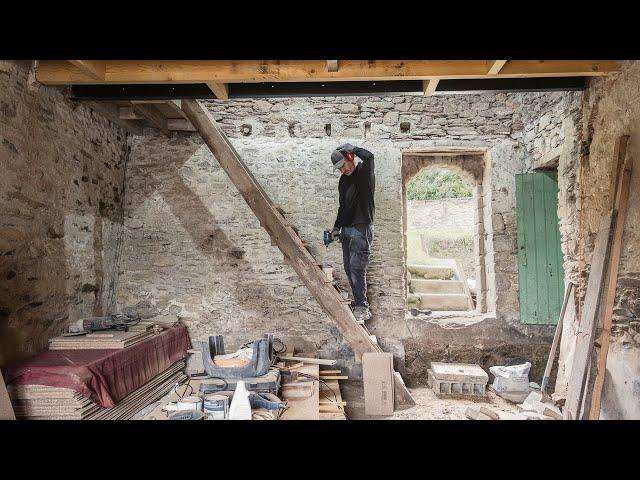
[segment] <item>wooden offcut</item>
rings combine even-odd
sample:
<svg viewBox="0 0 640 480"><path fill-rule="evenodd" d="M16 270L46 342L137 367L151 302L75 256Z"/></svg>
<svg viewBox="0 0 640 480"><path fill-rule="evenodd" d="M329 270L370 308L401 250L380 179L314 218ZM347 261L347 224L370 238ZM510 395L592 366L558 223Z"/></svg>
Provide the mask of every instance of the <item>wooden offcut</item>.
<svg viewBox="0 0 640 480"><path fill-rule="evenodd" d="M567 399L563 413L565 419L578 419L584 395L584 385L593 349L594 336L597 316L599 311L602 289L610 249L612 228L615 221L615 209L604 215L596 238L582 314L576 335L576 344L567 393Z"/></svg>
<svg viewBox="0 0 640 480"><path fill-rule="evenodd" d="M335 324L346 342L352 347L357 361L361 361L364 352L379 352L380 348L372 343L365 327L358 325L349 307L344 303L341 295L331 284L326 282L326 277L316 260L303 245L302 241L294 231L251 173L209 112L194 100L182 100L182 107L187 117L198 131L223 169L229 177L258 219L263 228L267 231L289 263L329 317ZM399 375L394 377L398 394L396 398L398 406L415 405L414 401Z"/></svg>
<svg viewBox="0 0 640 480"><path fill-rule="evenodd" d="M602 331L599 342L600 347L591 397L589 419L598 419L600 414L601 398L606 370L606 363L610 341L619 265L625 223L628 205L628 201L633 162L631 156L627 155L627 144L630 136L624 135L619 138L616 144L615 155L617 160L616 183L612 191L614 200L614 208L617 212L611 249L607 285L602 316Z"/></svg>

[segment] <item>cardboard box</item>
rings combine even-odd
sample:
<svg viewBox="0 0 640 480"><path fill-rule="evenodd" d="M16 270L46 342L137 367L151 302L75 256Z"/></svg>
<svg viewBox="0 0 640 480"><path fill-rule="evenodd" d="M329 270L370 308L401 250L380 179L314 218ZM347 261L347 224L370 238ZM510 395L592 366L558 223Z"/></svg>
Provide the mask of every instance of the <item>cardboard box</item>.
<svg viewBox="0 0 640 480"><path fill-rule="evenodd" d="M368 352L362 355L365 410L365 415L392 415L394 410L393 354L385 352L380 353Z"/></svg>

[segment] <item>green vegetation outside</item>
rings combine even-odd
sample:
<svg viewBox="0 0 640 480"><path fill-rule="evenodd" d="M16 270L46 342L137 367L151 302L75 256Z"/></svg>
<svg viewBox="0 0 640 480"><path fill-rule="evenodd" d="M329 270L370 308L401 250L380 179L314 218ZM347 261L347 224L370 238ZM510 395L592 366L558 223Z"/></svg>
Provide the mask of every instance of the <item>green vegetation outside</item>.
<svg viewBox="0 0 640 480"><path fill-rule="evenodd" d="M407 183L407 200L433 200L447 198L467 198L472 196L472 192L471 187L464 182L461 177L454 173L444 170L423 170Z"/></svg>

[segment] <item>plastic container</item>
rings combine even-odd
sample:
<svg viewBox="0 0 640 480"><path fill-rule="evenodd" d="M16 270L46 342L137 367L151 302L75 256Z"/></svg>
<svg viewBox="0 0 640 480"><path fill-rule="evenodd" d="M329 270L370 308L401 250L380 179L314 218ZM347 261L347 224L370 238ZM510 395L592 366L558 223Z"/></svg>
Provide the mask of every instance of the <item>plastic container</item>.
<svg viewBox="0 0 640 480"><path fill-rule="evenodd" d="M229 408L229 396L218 394L209 394L204 397L203 410L207 417L214 420L223 419L227 419Z"/></svg>
<svg viewBox="0 0 640 480"><path fill-rule="evenodd" d="M252 415L249 397L249 393L245 385L244 381L240 380L237 383L235 391L229 409L229 420L251 420Z"/></svg>

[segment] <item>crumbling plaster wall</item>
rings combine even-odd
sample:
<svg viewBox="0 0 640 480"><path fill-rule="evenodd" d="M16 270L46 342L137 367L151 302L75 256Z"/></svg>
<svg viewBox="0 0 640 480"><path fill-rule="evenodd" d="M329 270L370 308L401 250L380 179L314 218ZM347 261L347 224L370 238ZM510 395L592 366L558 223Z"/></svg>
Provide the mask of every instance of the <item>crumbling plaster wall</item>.
<svg viewBox="0 0 640 480"><path fill-rule="evenodd" d="M526 155L523 139L522 100L530 94L487 93L470 95L363 97L210 101L206 104L252 172L274 202L282 207L320 261L325 256L336 264L342 286L349 289L342 273L340 246L333 244L326 251L321 241L322 228L331 226L337 213L337 175L332 173L328 155L338 145L346 141L370 149L376 156L376 211L373 256L369 272L369 297L373 312L372 329L379 337L423 338L442 329L441 325L405 320L405 295L401 189L401 152L435 146L485 147L492 165L484 171L484 199L501 218L487 217L487 250L496 266L493 274L500 293L496 299L496 321L485 324L480 350L498 342L547 343L554 330L543 326L524 326L518 322L517 272L514 174L526 171ZM266 234L198 135L175 134L170 140L153 134L133 138L128 174L124 242L118 294L119 308L134 308L148 316L172 312L185 319L194 340L203 340L210 334L221 333L237 344L268 331L313 342L319 350L348 353L332 325ZM468 344L476 339L464 339L463 328L454 337L456 342Z"/></svg>
<svg viewBox="0 0 640 480"><path fill-rule="evenodd" d="M128 152L125 133L110 122L83 105L70 103L56 88L33 85L29 80L28 64L0 60L0 203L0 367L45 348L49 338L60 334L67 324L84 316L98 315L110 311L115 305L115 266L121 232L125 165Z"/></svg>
<svg viewBox="0 0 640 480"><path fill-rule="evenodd" d="M583 300L583 294L590 268L594 245L601 217L613 206L613 200L610 190L611 180L615 172L614 146L621 135L629 135L628 154L633 160L631 184L617 283L611 343L608 355L600 418L607 419L640 419L640 260L637 254L640 242L640 144L640 61L621 62L621 73L609 77L590 80L589 86L585 94L581 135L580 222L581 230L577 230L583 248L581 261L584 266L582 274L578 279L580 283L579 299ZM576 319L563 332L563 348L560 360L570 365L575 343ZM564 381L555 386L558 391L566 390L567 371Z"/></svg>

